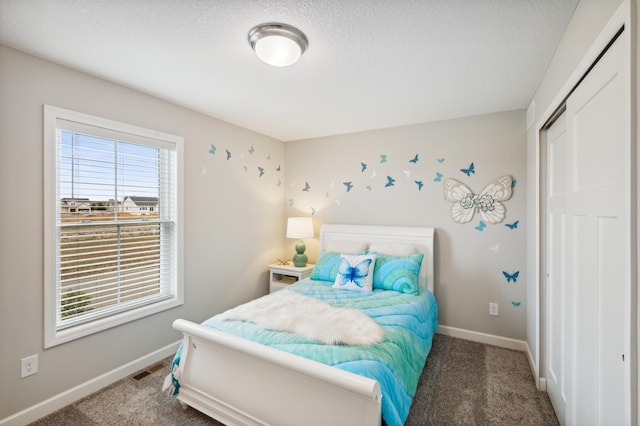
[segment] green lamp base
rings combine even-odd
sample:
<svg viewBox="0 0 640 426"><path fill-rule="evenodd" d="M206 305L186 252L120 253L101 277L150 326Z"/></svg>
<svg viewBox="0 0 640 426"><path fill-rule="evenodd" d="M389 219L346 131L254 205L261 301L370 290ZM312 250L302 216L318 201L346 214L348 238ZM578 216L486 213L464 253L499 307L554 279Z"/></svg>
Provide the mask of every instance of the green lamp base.
<svg viewBox="0 0 640 426"><path fill-rule="evenodd" d="M297 253L293 256L292 260L295 267L302 267L306 266L308 258L307 257L304 253L304 252L306 248L305 244L303 240L299 240L296 244L295 248Z"/></svg>

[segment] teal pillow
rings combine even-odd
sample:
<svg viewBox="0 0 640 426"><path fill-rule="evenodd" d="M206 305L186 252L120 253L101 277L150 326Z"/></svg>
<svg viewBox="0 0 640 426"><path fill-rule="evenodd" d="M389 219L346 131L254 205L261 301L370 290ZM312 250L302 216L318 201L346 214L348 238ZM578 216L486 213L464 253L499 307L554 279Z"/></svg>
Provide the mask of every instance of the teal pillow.
<svg viewBox="0 0 640 426"><path fill-rule="evenodd" d="M310 278L314 280L330 281L335 282L340 264L341 260L340 253L321 250L319 257L312 271Z"/></svg>
<svg viewBox="0 0 640 426"><path fill-rule="evenodd" d="M392 256L379 253L375 263L373 279L373 288L396 291L409 294L417 294L419 290L418 278L422 261L424 256L423 252L406 256Z"/></svg>

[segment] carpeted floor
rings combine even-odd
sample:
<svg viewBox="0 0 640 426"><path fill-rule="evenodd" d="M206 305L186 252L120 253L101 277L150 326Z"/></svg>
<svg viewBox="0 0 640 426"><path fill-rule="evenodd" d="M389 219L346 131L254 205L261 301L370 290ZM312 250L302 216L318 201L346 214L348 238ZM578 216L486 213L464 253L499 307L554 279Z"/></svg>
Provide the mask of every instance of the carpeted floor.
<svg viewBox="0 0 640 426"><path fill-rule="evenodd" d="M421 377L406 426L441 425L559 425L546 393L537 391L525 353L486 345L436 334L432 349ZM183 410L175 398L161 391L162 382L170 369L166 367L137 381L130 378L122 380L104 389L31 424L31 426L106 425L172 426L177 425L221 425L215 421L193 409Z"/></svg>

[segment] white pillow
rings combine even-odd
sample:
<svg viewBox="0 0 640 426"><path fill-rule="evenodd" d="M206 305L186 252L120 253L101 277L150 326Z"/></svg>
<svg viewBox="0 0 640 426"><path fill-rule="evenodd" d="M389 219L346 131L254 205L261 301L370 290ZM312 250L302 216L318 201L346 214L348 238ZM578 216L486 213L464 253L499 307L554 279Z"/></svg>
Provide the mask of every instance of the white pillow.
<svg viewBox="0 0 640 426"><path fill-rule="evenodd" d="M373 292L373 277L375 262L377 256L373 254L361 255L349 255L341 254L340 264L333 288L340 289L354 290L364 292Z"/></svg>
<svg viewBox="0 0 640 426"><path fill-rule="evenodd" d="M405 243L371 243L369 247L368 251L372 252L381 253L387 254L393 256L406 256L421 252L415 244Z"/></svg>

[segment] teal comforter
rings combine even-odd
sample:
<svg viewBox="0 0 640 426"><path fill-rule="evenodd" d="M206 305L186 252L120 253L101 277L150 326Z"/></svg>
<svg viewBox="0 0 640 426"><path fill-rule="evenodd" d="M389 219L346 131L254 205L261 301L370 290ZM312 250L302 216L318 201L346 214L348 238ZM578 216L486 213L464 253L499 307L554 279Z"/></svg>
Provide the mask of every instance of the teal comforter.
<svg viewBox="0 0 640 426"><path fill-rule="evenodd" d="M385 331L385 341L369 346L325 345L291 333L264 329L251 322L222 320L215 316L204 322L206 326L216 329L351 372L377 380L381 384L383 418L388 426L402 425L406 420L419 379L432 343L432 338L437 326L437 304L431 291L423 290L420 295L411 295L393 291L376 289L371 293L334 289L331 282L306 279L279 291L295 291L306 296L318 298L336 307L355 308L362 310L382 325ZM179 362L180 350L173 363Z"/></svg>

